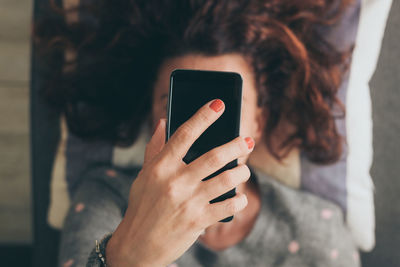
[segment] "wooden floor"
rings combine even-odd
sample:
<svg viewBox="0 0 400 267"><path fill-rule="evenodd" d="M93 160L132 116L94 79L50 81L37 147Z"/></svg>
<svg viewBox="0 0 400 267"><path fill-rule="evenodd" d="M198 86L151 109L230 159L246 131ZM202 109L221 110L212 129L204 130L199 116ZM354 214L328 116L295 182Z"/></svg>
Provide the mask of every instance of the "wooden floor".
<svg viewBox="0 0 400 267"><path fill-rule="evenodd" d="M29 108L28 95L30 42L29 37L31 14L31 0L0 0L0 243L31 243L31 225L29 153Z"/></svg>

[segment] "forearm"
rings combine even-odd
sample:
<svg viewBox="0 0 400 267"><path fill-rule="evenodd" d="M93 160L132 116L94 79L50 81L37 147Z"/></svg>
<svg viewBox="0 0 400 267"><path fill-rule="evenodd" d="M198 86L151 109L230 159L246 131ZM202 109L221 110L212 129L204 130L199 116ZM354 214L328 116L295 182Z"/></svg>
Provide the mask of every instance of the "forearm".
<svg viewBox="0 0 400 267"><path fill-rule="evenodd" d="M106 234L113 232L121 221L123 214L124 207L126 204L117 183L123 181L121 177L111 179L106 174L105 168L99 168L99 170L90 174L89 177L85 176L84 180L77 190L72 199L72 203L65 221L61 237L59 256L59 266L65 266L66 263L72 263L76 266L86 266L89 254L94 247L96 240L100 241ZM121 187L126 186L121 183Z"/></svg>

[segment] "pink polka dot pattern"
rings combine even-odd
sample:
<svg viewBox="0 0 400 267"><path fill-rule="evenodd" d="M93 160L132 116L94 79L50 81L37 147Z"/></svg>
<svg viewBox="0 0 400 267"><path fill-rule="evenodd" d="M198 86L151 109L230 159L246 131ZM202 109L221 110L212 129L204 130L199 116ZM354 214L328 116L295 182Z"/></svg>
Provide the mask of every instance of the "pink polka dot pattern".
<svg viewBox="0 0 400 267"><path fill-rule="evenodd" d="M293 254L297 253L300 247L297 241L291 241L288 246L288 249L291 254Z"/></svg>
<svg viewBox="0 0 400 267"><path fill-rule="evenodd" d="M331 259L333 259L334 260L338 258L339 254L338 250L337 249L333 249L333 251L332 249L330 255Z"/></svg>
<svg viewBox="0 0 400 267"><path fill-rule="evenodd" d="M66 261L63 265L63 267L71 267L74 262L74 260L72 259L70 259Z"/></svg>
<svg viewBox="0 0 400 267"><path fill-rule="evenodd" d="M106 175L113 178L117 176L117 175L116 171L112 169L108 169L106 172Z"/></svg>
<svg viewBox="0 0 400 267"><path fill-rule="evenodd" d="M85 205L82 203L78 203L75 207L75 212L79 213L80 212L85 208Z"/></svg>
<svg viewBox="0 0 400 267"><path fill-rule="evenodd" d="M334 215L333 214L332 210L328 209L323 209L321 212L321 218L326 219L324 220L332 219L330 218Z"/></svg>

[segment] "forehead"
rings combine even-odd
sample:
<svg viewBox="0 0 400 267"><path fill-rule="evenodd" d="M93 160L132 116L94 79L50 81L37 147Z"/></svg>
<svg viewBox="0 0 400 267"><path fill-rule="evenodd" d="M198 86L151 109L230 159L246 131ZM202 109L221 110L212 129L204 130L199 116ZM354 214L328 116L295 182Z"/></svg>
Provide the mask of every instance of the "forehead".
<svg viewBox="0 0 400 267"><path fill-rule="evenodd" d="M243 95L250 93L248 88L254 88L254 75L250 65L246 59L239 54L230 54L215 56L208 56L191 54L183 56L167 59L163 63L160 67L154 90L154 96L158 97L162 95L168 94L169 86L169 80L171 72L176 69L190 69L201 70L224 71L236 72L242 75L243 81Z"/></svg>

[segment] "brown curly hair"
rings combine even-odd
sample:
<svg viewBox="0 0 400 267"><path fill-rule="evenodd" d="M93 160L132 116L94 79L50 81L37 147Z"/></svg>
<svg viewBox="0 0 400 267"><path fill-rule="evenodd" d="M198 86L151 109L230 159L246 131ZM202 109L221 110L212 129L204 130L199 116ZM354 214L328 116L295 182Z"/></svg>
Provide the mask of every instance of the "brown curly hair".
<svg viewBox="0 0 400 267"><path fill-rule="evenodd" d="M322 37L321 28L335 22L352 0L259 0L255 1L243 0L102 0L89 4L81 4L77 9L81 18L79 22L71 24L66 23L65 16L69 11L59 9L56 15L36 23L34 37L47 65L45 95L51 104L65 114L70 131L81 137L107 139L119 145L132 144L138 136L140 127L146 120L150 112L153 84L160 66L165 59L191 53L199 53L209 56L238 52L248 58L255 74L258 93L258 105L266 110L268 115L265 130L265 142L273 156L280 160L294 146L299 147L314 163L331 163L338 160L342 152L342 139L336 128L333 110L339 107L344 110L336 95L346 71L351 51L338 51ZM282 141L279 146L273 145L272 136L277 134L280 122L285 121L294 126L294 132L282 133ZM76 59L66 61L63 55L67 49L75 51L77 55Z"/></svg>

